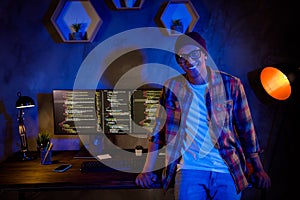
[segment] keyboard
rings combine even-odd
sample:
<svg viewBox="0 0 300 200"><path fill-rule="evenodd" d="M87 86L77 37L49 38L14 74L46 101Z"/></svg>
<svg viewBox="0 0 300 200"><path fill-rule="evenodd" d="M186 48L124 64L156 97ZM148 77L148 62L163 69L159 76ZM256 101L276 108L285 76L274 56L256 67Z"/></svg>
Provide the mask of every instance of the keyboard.
<svg viewBox="0 0 300 200"><path fill-rule="evenodd" d="M136 172L140 172L142 169L143 165L138 164L132 160L122 160L109 159L105 160L106 164L105 164L102 162L97 160L87 161L83 161L81 165L80 171L88 173L89 172L111 172L119 170L119 171L128 170L132 169L132 167L140 167L140 170ZM154 182L151 186L151 188L161 188L162 186L162 184L160 180L157 180L157 182ZM105 165L107 164L111 164L109 166ZM118 165L117 167L112 167L115 166Z"/></svg>
<svg viewBox="0 0 300 200"><path fill-rule="evenodd" d="M112 159L106 159L102 161L95 160L89 161L83 161L81 164L80 172L109 172L118 170L119 171L129 171L133 170L137 172L142 170L142 169L144 162L136 162L136 160L132 160Z"/></svg>

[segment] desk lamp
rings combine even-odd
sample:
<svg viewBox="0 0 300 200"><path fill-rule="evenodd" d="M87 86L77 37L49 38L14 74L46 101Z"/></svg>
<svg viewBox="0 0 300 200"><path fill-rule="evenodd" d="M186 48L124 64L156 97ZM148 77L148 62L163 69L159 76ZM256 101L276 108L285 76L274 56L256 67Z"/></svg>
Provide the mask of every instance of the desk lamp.
<svg viewBox="0 0 300 200"><path fill-rule="evenodd" d="M21 152L22 160L31 160L32 158L28 156L28 145L27 141L26 130L24 124L24 113L23 109L26 108L34 107L35 105L35 104L32 98L27 96L22 96L20 91L17 93L18 99L16 102L16 108L19 109L18 116L19 128L19 132L21 144Z"/></svg>

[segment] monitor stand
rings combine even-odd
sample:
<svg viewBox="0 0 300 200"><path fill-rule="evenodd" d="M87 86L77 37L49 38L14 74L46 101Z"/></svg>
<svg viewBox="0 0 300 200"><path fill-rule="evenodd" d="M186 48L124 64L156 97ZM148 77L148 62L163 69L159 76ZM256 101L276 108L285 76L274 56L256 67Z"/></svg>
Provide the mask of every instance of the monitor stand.
<svg viewBox="0 0 300 200"><path fill-rule="evenodd" d="M88 159L95 158L95 155L92 155L90 152L96 153L96 151L99 155L102 151L103 141L103 139L101 135L86 135L85 137L81 137L82 142L82 146L78 153L73 157L76 159Z"/></svg>

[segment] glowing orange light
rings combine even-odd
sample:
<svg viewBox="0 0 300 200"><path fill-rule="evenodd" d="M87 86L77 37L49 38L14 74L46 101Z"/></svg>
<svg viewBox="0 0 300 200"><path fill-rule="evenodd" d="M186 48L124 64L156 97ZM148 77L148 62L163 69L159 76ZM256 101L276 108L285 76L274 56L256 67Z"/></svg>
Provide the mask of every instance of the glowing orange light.
<svg viewBox="0 0 300 200"><path fill-rule="evenodd" d="M286 75L282 73L279 69L272 67L267 67L262 70L262 71L260 75L260 79L263 87L268 94L272 97L278 100L286 100L291 94L291 86L289 81Z"/></svg>

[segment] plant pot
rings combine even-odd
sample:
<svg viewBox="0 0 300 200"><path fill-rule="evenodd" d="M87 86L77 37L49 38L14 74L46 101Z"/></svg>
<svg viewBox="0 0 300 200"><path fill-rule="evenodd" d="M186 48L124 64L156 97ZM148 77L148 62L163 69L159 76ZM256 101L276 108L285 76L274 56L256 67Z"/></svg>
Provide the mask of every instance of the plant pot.
<svg viewBox="0 0 300 200"><path fill-rule="evenodd" d="M172 34L176 34L178 32L183 33L183 25L172 25L171 28L171 32Z"/></svg>
<svg viewBox="0 0 300 200"><path fill-rule="evenodd" d="M82 32L73 32L71 35L70 39L73 40L82 40L83 39L83 35Z"/></svg>

